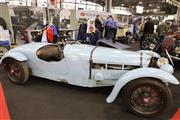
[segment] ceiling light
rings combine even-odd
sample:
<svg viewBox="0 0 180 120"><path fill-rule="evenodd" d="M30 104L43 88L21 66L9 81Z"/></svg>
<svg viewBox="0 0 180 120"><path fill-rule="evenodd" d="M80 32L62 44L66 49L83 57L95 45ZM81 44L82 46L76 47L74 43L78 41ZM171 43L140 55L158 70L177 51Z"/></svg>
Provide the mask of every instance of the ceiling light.
<svg viewBox="0 0 180 120"><path fill-rule="evenodd" d="M138 13L142 14L144 9L144 7L140 6L136 6L136 13Z"/></svg>
<svg viewBox="0 0 180 120"><path fill-rule="evenodd" d="M152 6L152 4L149 4L149 6Z"/></svg>
<svg viewBox="0 0 180 120"><path fill-rule="evenodd" d="M139 2L139 5L142 5L142 2Z"/></svg>

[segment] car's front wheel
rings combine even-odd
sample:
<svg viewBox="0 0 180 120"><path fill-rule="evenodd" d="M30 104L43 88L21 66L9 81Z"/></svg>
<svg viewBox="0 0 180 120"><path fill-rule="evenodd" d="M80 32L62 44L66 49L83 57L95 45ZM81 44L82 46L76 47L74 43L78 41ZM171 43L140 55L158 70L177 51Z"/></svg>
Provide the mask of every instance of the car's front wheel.
<svg viewBox="0 0 180 120"><path fill-rule="evenodd" d="M27 81L29 77L29 70L27 64L25 62L21 62L14 59L7 59L4 61L5 65L5 69L7 73L7 74L11 81L17 84L24 84L26 81L27 83Z"/></svg>
<svg viewBox="0 0 180 120"><path fill-rule="evenodd" d="M146 78L145 79L141 79L130 82L128 85L126 85L123 91L124 99L129 109L136 114L145 117L154 117L163 113L164 112L165 112L170 108L172 101L172 96L171 92L167 86L163 83L160 81L154 79Z"/></svg>

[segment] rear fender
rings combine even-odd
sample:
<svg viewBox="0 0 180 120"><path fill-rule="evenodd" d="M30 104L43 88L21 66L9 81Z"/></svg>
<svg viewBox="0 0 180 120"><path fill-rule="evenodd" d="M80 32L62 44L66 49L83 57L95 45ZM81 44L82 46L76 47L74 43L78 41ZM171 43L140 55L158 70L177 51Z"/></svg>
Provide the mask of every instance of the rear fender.
<svg viewBox="0 0 180 120"><path fill-rule="evenodd" d="M140 78L154 78L160 80L165 83L169 83L177 85L179 85L179 81L171 74L160 69L152 68L138 68L140 69L136 69L126 73L122 76L119 79L116 83L111 93L106 100L108 103L112 103L115 99L119 93L122 88L130 82L134 80L136 80Z"/></svg>
<svg viewBox="0 0 180 120"><path fill-rule="evenodd" d="M2 58L0 61L0 63L1 65L3 61L7 58L12 58L18 61L27 61L28 59L26 56L19 52L7 52Z"/></svg>

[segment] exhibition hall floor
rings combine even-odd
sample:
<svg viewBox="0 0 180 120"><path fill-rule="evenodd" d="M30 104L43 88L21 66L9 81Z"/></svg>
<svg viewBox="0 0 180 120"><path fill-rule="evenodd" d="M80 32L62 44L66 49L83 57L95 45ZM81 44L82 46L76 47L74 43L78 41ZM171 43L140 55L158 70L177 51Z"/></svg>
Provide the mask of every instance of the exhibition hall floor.
<svg viewBox="0 0 180 120"><path fill-rule="evenodd" d="M93 88L85 88L74 86L69 85L62 83L55 82L40 78L31 76L27 84L23 85L16 85L10 82L1 66L0 69L0 80L1 80L5 96L11 119L14 120L146 120L146 118L142 118L135 115L131 113L125 109L124 104L120 95L114 103L110 104L106 103L106 98L110 93L113 87ZM170 86L174 97L174 102L171 111L166 115L151 119L152 120L167 120L171 119L177 110L180 106L180 86ZM176 69L175 75L180 81L180 64L176 63ZM135 50L137 47L137 43L132 45L132 49Z"/></svg>

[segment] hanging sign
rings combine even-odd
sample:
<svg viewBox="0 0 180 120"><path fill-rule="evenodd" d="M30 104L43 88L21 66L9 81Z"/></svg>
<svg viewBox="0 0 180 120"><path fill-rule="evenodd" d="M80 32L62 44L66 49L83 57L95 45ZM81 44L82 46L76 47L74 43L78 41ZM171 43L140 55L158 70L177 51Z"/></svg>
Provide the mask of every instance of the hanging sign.
<svg viewBox="0 0 180 120"><path fill-rule="evenodd" d="M91 19L89 20L94 20L96 17L98 15L104 19L108 17L109 15L113 15L111 13L103 12L87 11L83 10L77 10L76 13L76 17L77 19L82 18Z"/></svg>
<svg viewBox="0 0 180 120"><path fill-rule="evenodd" d="M136 13L142 14L143 12L144 7L142 6L136 6Z"/></svg>

